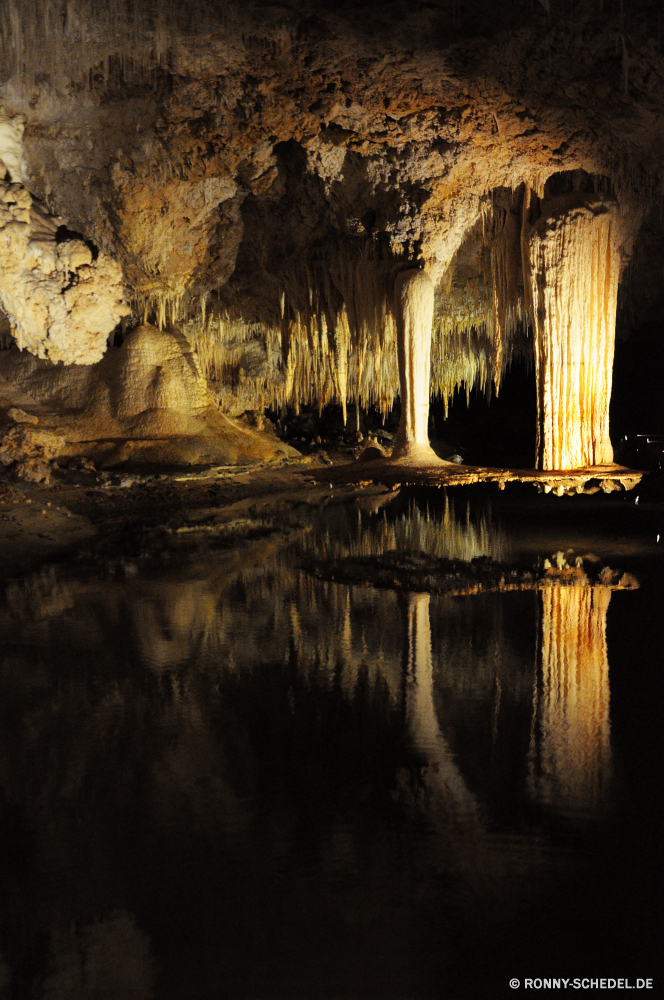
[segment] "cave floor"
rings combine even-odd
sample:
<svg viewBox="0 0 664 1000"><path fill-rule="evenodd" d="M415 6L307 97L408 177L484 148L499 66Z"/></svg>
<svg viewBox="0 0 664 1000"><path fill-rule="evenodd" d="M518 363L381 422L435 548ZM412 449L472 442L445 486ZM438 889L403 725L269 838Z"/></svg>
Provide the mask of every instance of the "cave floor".
<svg viewBox="0 0 664 1000"><path fill-rule="evenodd" d="M54 560L132 558L163 548L163 538L206 535L208 539L242 533L248 524L260 524L302 504L315 507L352 502L378 507L401 486L453 486L495 482L501 491L508 482L533 483L545 492L564 493L630 490L639 482L643 473L617 466L558 473L485 468L455 465L426 469L405 467L382 461L349 463L344 456L323 464L317 455L281 464L249 467L123 471L110 482L101 473L79 471L50 486L28 483L5 475L0 481L0 579L7 579Z"/></svg>
<svg viewBox="0 0 664 1000"><path fill-rule="evenodd" d="M249 523L256 524L302 504L318 507L334 502L342 504L361 496L370 503L394 492L390 485L359 482L333 485L316 480L311 457L276 465L148 471L144 468L123 472L110 483L94 472L79 471L48 487L5 476L0 481L0 581L30 571L42 563L65 559L112 558L119 555L131 558L159 547L160 536L241 532Z"/></svg>

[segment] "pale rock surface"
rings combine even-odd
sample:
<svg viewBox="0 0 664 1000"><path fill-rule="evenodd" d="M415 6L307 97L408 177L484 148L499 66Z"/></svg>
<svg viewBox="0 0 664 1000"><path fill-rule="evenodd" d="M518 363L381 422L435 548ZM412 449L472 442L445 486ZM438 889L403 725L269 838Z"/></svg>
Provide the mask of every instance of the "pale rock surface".
<svg viewBox="0 0 664 1000"><path fill-rule="evenodd" d="M609 422L620 256L616 234L615 203L602 197L571 193L540 202L536 199L524 204L523 254L526 283L530 297L533 322L538 411L537 459L540 470L562 470L611 464L614 456L609 435ZM536 214L529 222L528 213Z"/></svg>
<svg viewBox="0 0 664 1000"><path fill-rule="evenodd" d="M84 367L56 366L13 350L0 352L0 409L19 406L31 416L38 416L40 428L12 427L5 435L1 446L9 461L21 462L31 456L33 436L57 432L59 440L47 457L68 458L83 455L107 467L129 462L172 464L249 464L299 454L268 433L254 430L220 413L211 396L194 352L183 335L143 325L130 333L120 348L114 348L97 364Z"/></svg>
<svg viewBox="0 0 664 1000"><path fill-rule="evenodd" d="M27 168L23 153L23 136L25 124L22 116L10 116L5 113L4 109L0 107L0 159L9 172L11 180L15 183L22 183L26 180Z"/></svg>
<svg viewBox="0 0 664 1000"><path fill-rule="evenodd" d="M122 270L111 258L101 252L95 256L86 243L78 239L69 239L58 242L56 236L61 221L53 217L35 200L23 183L25 171L22 148L23 122L19 116L12 118L0 111L0 299L19 347L41 358L73 364L92 364L101 358L106 348L109 333L129 311L124 294Z"/></svg>
<svg viewBox="0 0 664 1000"><path fill-rule="evenodd" d="M8 416L18 424L24 423L37 425L39 421L37 416L28 414L19 407L12 407L7 412Z"/></svg>
<svg viewBox="0 0 664 1000"><path fill-rule="evenodd" d="M348 400L389 408L397 391L396 341L390 308L393 271L408 261L425 268L440 293L451 285L454 260L475 228L490 240L491 205L527 186L543 198L548 179L561 172L585 171L618 196L626 232L620 238L621 267L634 247L655 275L632 296L644 318L659 280L659 254L639 251L641 217L650 218L650 240L662 240L660 204L664 97L664 65L656 16L645 1L591 8L580 18L558 11L553 23L539 4L461 4L452 19L445 4L408 5L379 12L373 5L327 5L296 0L286 8L253 3L206 5L206 16L182 20L183 5L165 0L155 22L150 4L138 2L131 25L106 4L74 4L80 17L60 18L56 1L16 3L0 30L4 69L0 97L8 112L0 121L0 154L14 184L25 184L56 214L119 260L137 314L163 327L200 317L201 337L210 337L216 321L243 323L269 361L279 348L281 362L233 387L218 382L234 413L254 389L253 407ZM456 341L433 353L435 390L487 386L510 360L497 335L492 359L475 337L492 284L478 253L474 268L457 267ZM30 350L83 364L91 332L83 324L35 313L32 325L20 313L29 268L15 218L8 273L1 253L0 297L10 296ZM35 263L37 295L64 305L84 284L69 289ZM522 284L508 281L488 324L502 331ZM504 248L491 248L494 287L515 223L509 216ZM240 369L221 342L219 369ZM339 261L359 262L357 280L345 278ZM367 295L367 262L376 266L375 294ZM564 469L588 458L550 459ZM593 460L607 459L605 438Z"/></svg>
<svg viewBox="0 0 664 1000"><path fill-rule="evenodd" d="M125 174L116 164L112 174L116 188L124 203L120 216L122 245L132 283L140 297L158 312L160 325L166 325L166 307L170 306L170 319L177 319L179 302L194 274L205 270L210 257L220 256L215 243L225 236L229 245L224 252L229 260L224 273L218 271L218 279L231 276L242 228L234 225L219 212L223 204L232 200L237 191L237 184L229 177L212 177L200 180L170 180L159 185L136 183L130 174Z"/></svg>
<svg viewBox="0 0 664 1000"><path fill-rule="evenodd" d="M403 463L429 466L447 464L435 454L429 443L428 430L431 356L431 341L434 305L434 285L428 275L420 270L409 270L398 274L395 283L395 308L402 408L400 424L391 460Z"/></svg>

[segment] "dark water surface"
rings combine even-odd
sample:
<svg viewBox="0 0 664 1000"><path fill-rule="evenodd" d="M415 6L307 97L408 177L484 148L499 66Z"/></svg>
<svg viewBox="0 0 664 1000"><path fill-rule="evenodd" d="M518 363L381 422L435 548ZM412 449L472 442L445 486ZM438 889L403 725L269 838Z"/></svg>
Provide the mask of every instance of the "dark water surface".
<svg viewBox="0 0 664 1000"><path fill-rule="evenodd" d="M162 559L126 561L92 570L54 567L8 585L0 601L0 997L94 1000L269 1000L364 1000L513 996L511 977L652 977L662 996L660 915L664 593L656 506L636 512L632 498L558 498L467 490L413 492L319 511L297 510L277 525L235 525L244 540L188 549L189 535ZM455 597L325 582L305 569L313 560L376 555L394 549L460 559L488 556L512 564L571 547L636 574L640 590L572 587Z"/></svg>

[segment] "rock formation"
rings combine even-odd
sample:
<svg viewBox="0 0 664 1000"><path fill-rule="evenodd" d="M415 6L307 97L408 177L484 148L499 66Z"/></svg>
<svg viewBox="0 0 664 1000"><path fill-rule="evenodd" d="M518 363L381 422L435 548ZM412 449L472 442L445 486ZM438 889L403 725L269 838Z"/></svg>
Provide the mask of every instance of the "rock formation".
<svg viewBox="0 0 664 1000"><path fill-rule="evenodd" d="M395 284L395 308L397 319L400 392L402 409L399 431L392 456L393 460L426 465L443 464L430 446L428 434L429 412L431 343L434 303L434 287L432 281L424 272L415 270L398 274Z"/></svg>
<svg viewBox="0 0 664 1000"><path fill-rule="evenodd" d="M127 336L121 348L110 352L95 365L71 367L57 366L16 351L0 352L0 407L16 400L30 412L22 417L38 422L38 428L15 419L0 428L0 461L7 465L17 462L17 470L26 478L49 481L49 461L83 456L106 468L128 462L171 465L186 464L230 465L263 461L298 454L271 434L261 433L221 413L210 395L196 357L185 338L175 332L163 332L149 326L139 326Z"/></svg>
<svg viewBox="0 0 664 1000"><path fill-rule="evenodd" d="M523 209L532 220L524 225L524 268L533 321L538 410L537 466L546 470L565 470L579 467L608 465L614 461L609 432L609 418L620 258L612 203L599 196L571 194L540 202L527 196Z"/></svg>
<svg viewBox="0 0 664 1000"><path fill-rule="evenodd" d="M23 124L21 119L0 114L0 298L18 346L39 357L67 364L91 364L101 359L106 349L109 334L130 310L125 302L121 268L116 262L67 231L62 221L52 217L23 184L22 138Z"/></svg>
<svg viewBox="0 0 664 1000"><path fill-rule="evenodd" d="M539 466L544 470L610 463L607 417L618 284L622 280L621 317L637 322L662 310L653 270L652 248L661 238L661 172L664 63L659 50L658 20L648 0L622 5L506 3L383 5L328 6L321 0L277 9L262 3L186 6L166 0L156 12L149 0L69 3L6 1L1 15L0 135L0 298L18 348L66 365L97 363L121 319L124 332L145 323L186 336L198 353L218 403L229 412L335 401L389 409L401 391L396 329L408 325L393 296L401 272L423 271L433 284L432 338L417 366L431 353L430 388L447 400L457 388L497 390L511 358L534 352L540 410Z"/></svg>

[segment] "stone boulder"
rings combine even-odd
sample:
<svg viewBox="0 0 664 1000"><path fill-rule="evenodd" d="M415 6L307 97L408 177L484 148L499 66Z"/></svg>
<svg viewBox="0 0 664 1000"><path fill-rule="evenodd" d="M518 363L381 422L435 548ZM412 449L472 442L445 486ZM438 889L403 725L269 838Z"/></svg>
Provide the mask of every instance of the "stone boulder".
<svg viewBox="0 0 664 1000"><path fill-rule="evenodd" d="M221 413L209 392L195 353L184 336L143 325L131 332L120 348L111 348L99 363L87 367L55 365L14 350L0 352L0 409L21 408L27 416L38 416L39 435L46 431L56 435L59 443L49 458L68 459L83 455L103 468L128 463L145 463L165 465L250 464L298 455L296 451L281 442L270 430L251 428ZM20 461L13 442L19 431L10 429L6 452L9 461ZM29 433L23 424L21 434Z"/></svg>

